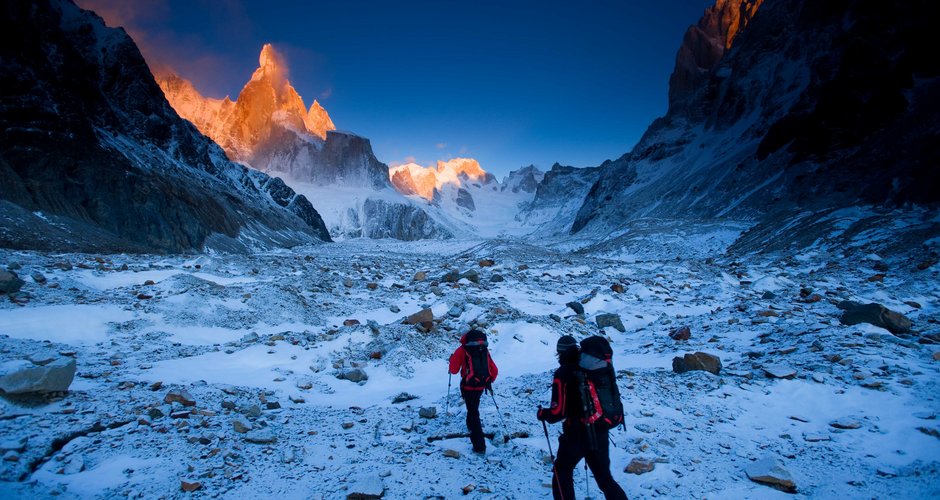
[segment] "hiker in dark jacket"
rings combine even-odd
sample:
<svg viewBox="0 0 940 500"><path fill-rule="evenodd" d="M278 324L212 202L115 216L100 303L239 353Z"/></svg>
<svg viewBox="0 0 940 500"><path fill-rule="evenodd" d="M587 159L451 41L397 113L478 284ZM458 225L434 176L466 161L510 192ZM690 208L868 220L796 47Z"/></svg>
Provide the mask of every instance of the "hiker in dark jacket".
<svg viewBox="0 0 940 500"><path fill-rule="evenodd" d="M593 439L586 424L582 423L583 409L577 376L580 354L577 342L573 337L565 335L557 342L557 353L560 366L554 373L552 388L552 399L550 408L539 408L537 415L538 420L550 423L562 422L562 433L558 441L558 452L553 468L552 491L555 500L575 500L575 493L573 471L583 457L593 473L596 482L607 500L626 499L626 494L613 478L610 471L608 429L604 426L594 426Z"/></svg>
<svg viewBox="0 0 940 500"><path fill-rule="evenodd" d="M461 375L460 389L467 408L466 424L470 435L473 451L477 453L485 453L486 447L479 411L480 401L485 389L492 393L491 383L495 381L499 370L488 353L487 342L485 333L474 329L466 333L460 340L461 344L450 357L449 366L449 373Z"/></svg>

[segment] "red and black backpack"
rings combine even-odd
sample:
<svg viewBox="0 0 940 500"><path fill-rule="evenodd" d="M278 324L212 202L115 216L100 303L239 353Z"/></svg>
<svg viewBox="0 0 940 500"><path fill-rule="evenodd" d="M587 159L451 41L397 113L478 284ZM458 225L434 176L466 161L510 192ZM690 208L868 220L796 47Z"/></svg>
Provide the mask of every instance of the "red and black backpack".
<svg viewBox="0 0 940 500"><path fill-rule="evenodd" d="M585 414L581 421L588 425L604 425L608 430L624 423L623 407L619 390L616 381L616 374L612 364L613 351L608 341L600 336L593 336L585 339L581 342L581 350L578 379L582 396L586 401L584 402Z"/></svg>
<svg viewBox="0 0 940 500"><path fill-rule="evenodd" d="M464 362L465 371L464 384L467 388L474 388L478 389L487 387L492 381L492 379L489 368L489 356L487 346L488 345L485 333L479 330L471 330L466 335L463 346L466 353L466 358Z"/></svg>

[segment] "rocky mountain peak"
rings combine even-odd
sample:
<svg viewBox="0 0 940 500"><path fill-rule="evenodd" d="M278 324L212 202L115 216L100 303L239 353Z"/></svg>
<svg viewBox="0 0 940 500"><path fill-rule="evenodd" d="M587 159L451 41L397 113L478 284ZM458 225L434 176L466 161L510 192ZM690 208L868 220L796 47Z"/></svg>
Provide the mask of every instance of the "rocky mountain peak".
<svg viewBox="0 0 940 500"><path fill-rule="evenodd" d="M706 80L708 72L717 65L728 49L730 49L736 36L745 28L762 4L764 0L717 0L715 4L707 9L697 24L690 26L686 32L681 46L677 54L675 68L670 78L669 87L669 106L670 110L681 106Z"/></svg>

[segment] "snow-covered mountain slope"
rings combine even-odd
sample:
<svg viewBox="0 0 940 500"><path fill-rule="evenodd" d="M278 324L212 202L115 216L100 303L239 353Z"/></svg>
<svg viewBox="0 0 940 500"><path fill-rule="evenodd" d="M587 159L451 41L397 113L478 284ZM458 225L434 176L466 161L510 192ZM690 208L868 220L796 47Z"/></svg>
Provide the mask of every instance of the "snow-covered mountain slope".
<svg viewBox="0 0 940 500"><path fill-rule="evenodd" d="M542 175L536 187L532 200L525 204L516 218L525 225L533 228L529 239L556 242L571 239L570 231L571 223L589 191L598 178L600 168L576 168L555 163L550 170Z"/></svg>
<svg viewBox="0 0 940 500"><path fill-rule="evenodd" d="M448 238L455 234L453 224L425 212L424 204L410 200L392 190L387 166L375 157L369 140L351 132L337 130L325 109L316 100L307 111L302 99L290 83L283 58L270 44L265 44L259 57L259 65L235 101L203 97L192 84L166 69L158 72L156 77L173 108L220 145L231 159L280 178L293 188L304 193L324 216L331 235L338 238L356 237L401 239Z"/></svg>
<svg viewBox="0 0 940 500"><path fill-rule="evenodd" d="M445 220L450 220L470 236L487 238L494 237L522 236L530 233L537 228L522 215L522 211L534 200L545 174L532 165L510 172L501 183L492 174L485 171L476 160L467 158L455 158L448 161L440 161L434 166L423 167L413 162L390 168L391 182L398 192L408 196L416 202L425 202L430 212ZM540 206L549 211L561 207L567 200L544 197Z"/></svg>
<svg viewBox="0 0 940 500"><path fill-rule="evenodd" d="M925 1L887 4L856 1L836 3L790 0L758 2L721 0L689 31L678 54L670 90L670 107L666 116L655 121L632 152L601 168L600 178L589 192L572 225L572 234L597 239L620 237L636 224L649 225L659 220L672 227L729 220L754 229L754 234L789 234L774 230L824 219L834 209L866 204L883 211L912 202L935 207L940 198L940 149L940 120L935 110L940 82L940 65L924 51L933 38ZM781 239L752 240L749 249L782 248L790 243Z"/></svg>
<svg viewBox="0 0 940 500"><path fill-rule="evenodd" d="M8 39L0 48L0 81L4 90L0 114L0 199L0 246L40 248L149 251L232 250L286 246L330 240L323 223L309 202L276 179L228 161L220 149L174 112L163 96L136 46L123 30L107 28L99 17L66 1L5 2L0 13L0 28Z"/></svg>

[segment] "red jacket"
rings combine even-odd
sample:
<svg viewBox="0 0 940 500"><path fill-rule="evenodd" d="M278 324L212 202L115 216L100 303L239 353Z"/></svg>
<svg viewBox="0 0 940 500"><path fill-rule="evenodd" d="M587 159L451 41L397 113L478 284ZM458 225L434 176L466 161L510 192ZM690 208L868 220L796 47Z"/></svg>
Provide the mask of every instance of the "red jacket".
<svg viewBox="0 0 940 500"><path fill-rule="evenodd" d="M466 382L469 372L469 367L470 357L463 345L466 343L466 334L460 338L461 344L454 352L451 356L449 362L449 373L454 374L461 373L461 388L467 390L481 391L485 387L473 387L467 386ZM498 373L498 369L487 350L488 368L491 382L496 380Z"/></svg>

